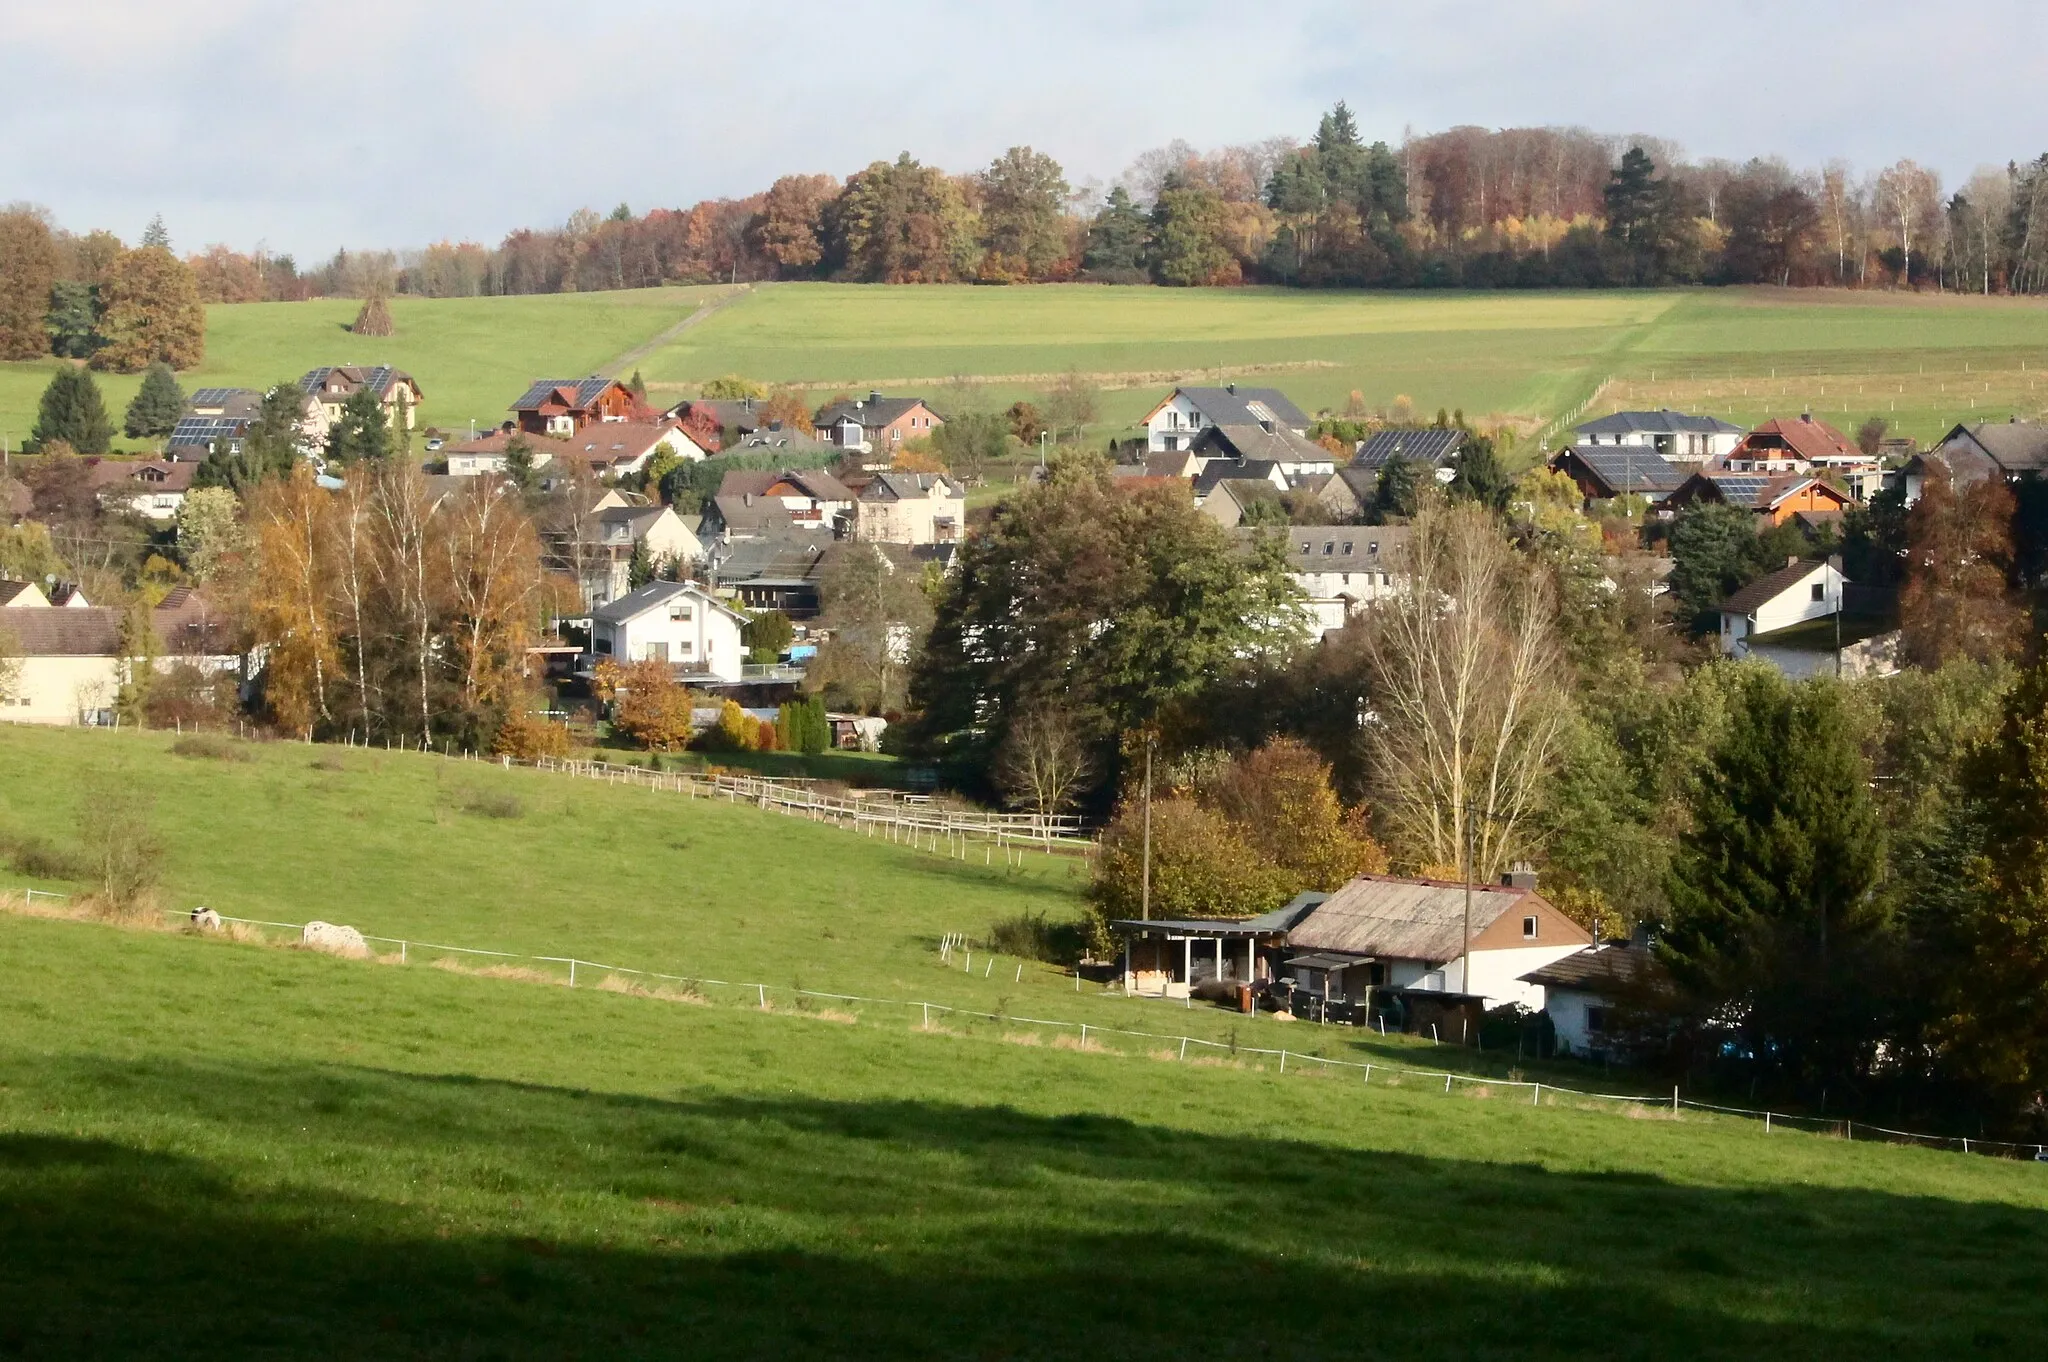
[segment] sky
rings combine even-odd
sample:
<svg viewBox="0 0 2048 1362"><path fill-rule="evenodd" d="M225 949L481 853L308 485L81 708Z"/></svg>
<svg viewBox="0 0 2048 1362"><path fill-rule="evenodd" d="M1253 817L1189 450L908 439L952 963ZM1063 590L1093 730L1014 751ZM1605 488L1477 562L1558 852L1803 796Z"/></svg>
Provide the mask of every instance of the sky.
<svg viewBox="0 0 2048 1362"><path fill-rule="evenodd" d="M404 248L463 237L494 244L516 226L556 226L577 208L676 206L763 189L782 173L848 173L904 150L953 171L971 170L1018 143L1053 154L1076 183L1110 181L1137 153L1181 137L1201 148L1311 132L1322 109L1347 100L1367 138L1391 141L1452 126L1569 125L1670 138L1694 158L1779 154L1801 167L1841 157L1867 170L1910 156L1957 185L1979 167L2048 152L2048 5L2030 0L1452 0L1262 0L1007 0L999 5L903 0L725 0L352 0L333 6L253 0L0 0L9 85L0 104L0 202L37 202L73 231L105 226L132 241L159 212L181 252L218 242L321 260L339 246Z"/></svg>

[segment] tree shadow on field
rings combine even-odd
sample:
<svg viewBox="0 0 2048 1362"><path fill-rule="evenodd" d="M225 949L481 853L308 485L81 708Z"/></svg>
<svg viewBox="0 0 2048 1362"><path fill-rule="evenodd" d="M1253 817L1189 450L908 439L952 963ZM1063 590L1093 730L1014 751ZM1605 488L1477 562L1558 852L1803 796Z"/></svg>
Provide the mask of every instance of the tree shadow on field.
<svg viewBox="0 0 2048 1362"><path fill-rule="evenodd" d="M1539 1167L1363 1152L1296 1140L1195 1134L1101 1116L1044 1117L996 1107L758 1097L667 1100L339 1067L74 1063L46 1065L32 1080L108 1094L184 1140L184 1154L55 1132L0 1135L0 1355L506 1357L1402 1357L1824 1358L2023 1356L2048 1333L2048 1216L2036 1210L1791 1185L1745 1190L1677 1186L1646 1174L1554 1174Z"/></svg>

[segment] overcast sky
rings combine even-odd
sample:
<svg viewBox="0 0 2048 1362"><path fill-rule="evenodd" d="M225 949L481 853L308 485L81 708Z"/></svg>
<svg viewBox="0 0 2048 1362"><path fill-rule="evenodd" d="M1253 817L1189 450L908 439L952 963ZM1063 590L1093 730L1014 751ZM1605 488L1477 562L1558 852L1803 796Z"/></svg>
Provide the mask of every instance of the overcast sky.
<svg viewBox="0 0 2048 1362"><path fill-rule="evenodd" d="M776 4L690 0L352 0L328 6L253 0L0 0L8 72L0 113L0 199L40 202L73 230L107 226L131 241L161 211L181 252L216 240L322 258L338 246L413 246L448 236L494 243L511 227L557 225L576 207L669 206L755 191L787 172L847 173L901 151L962 171L1019 142L1056 155L1075 181L1112 178L1137 153L1179 136L1203 147L1311 131L1320 109L1347 99L1369 140L1457 125L1567 124L1672 138L1693 157L1780 154L1802 166L1840 155L1868 168L1910 155L1957 183L1978 166L2048 152L2048 5L2032 0L1439 0L1219 3L1202 0L805 0Z"/></svg>

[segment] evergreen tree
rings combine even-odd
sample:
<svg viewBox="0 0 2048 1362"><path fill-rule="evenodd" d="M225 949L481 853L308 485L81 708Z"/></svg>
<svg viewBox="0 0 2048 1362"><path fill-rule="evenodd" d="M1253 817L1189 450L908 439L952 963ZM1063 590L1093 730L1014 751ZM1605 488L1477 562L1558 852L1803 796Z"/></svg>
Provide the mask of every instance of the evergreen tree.
<svg viewBox="0 0 2048 1362"><path fill-rule="evenodd" d="M1148 225L1145 215L1122 186L1118 186L1109 193L1104 206L1091 222L1082 264L1091 275L1113 282L1144 282L1145 254Z"/></svg>
<svg viewBox="0 0 2048 1362"><path fill-rule="evenodd" d="M151 364L144 374L141 384L126 410L123 428L129 438L168 437L185 410L186 397L169 366L160 361Z"/></svg>
<svg viewBox="0 0 2048 1362"><path fill-rule="evenodd" d="M1188 183L1178 175L1169 175L1150 218L1149 255L1153 277L1158 283L1181 286L1198 286L1226 282L1225 273L1234 274L1232 258L1220 241L1223 219L1223 201L1211 190Z"/></svg>
<svg viewBox="0 0 2048 1362"><path fill-rule="evenodd" d="M31 432L31 444L38 449L56 443L66 444L77 454L106 454L115 432L99 389L90 372L67 364L54 375L40 398L38 418Z"/></svg>
<svg viewBox="0 0 2048 1362"><path fill-rule="evenodd" d="M1421 471L1415 462L1397 452L1382 464L1375 485L1373 499L1369 508L1370 518L1376 523L1386 524L1390 519L1412 517L1417 511L1420 488Z"/></svg>
<svg viewBox="0 0 2048 1362"><path fill-rule="evenodd" d="M535 453L533 445L523 432L512 436L505 446L505 475L523 494L533 493L536 484Z"/></svg>
<svg viewBox="0 0 2048 1362"><path fill-rule="evenodd" d="M628 563L628 579L629 589L636 590L652 582L656 575L656 566L647 542L643 539L635 543Z"/></svg>
<svg viewBox="0 0 2048 1362"><path fill-rule="evenodd" d="M101 312L97 287L76 281L60 281L52 287L46 323L52 353L62 357L80 359L88 358L105 342L98 330Z"/></svg>
<svg viewBox="0 0 2048 1362"><path fill-rule="evenodd" d="M1454 496L1478 502L1497 512L1506 510L1513 483L1501 463L1491 437L1468 433L1459 454L1451 489ZM1448 422L1440 412L1440 421Z"/></svg>
<svg viewBox="0 0 2048 1362"><path fill-rule="evenodd" d="M144 247L157 247L169 250L171 244L167 229L161 214L154 215L146 228L139 244Z"/></svg>
<svg viewBox="0 0 2048 1362"><path fill-rule="evenodd" d="M213 448L195 475L195 486L226 487L244 496L267 479L288 479L302 451L303 395L296 382L288 381L273 386L266 394L256 417L237 449L224 445Z"/></svg>
<svg viewBox="0 0 2048 1362"><path fill-rule="evenodd" d="M381 459L390 455L393 445L391 423L377 394L363 386L344 401L341 414L330 430L328 438L328 456L340 463Z"/></svg>
<svg viewBox="0 0 2048 1362"><path fill-rule="evenodd" d="M1807 1090L1866 1072L1882 1034L1880 1003L1891 921L1877 890L1884 861L1884 833L1870 792L1870 774L1844 690L1834 682L1789 683L1768 668L1744 668L1728 707L1727 727L1688 799L1692 827L1684 833L1666 887L1673 915L1658 950L1697 1016L1738 1030L1744 1062Z"/></svg>
<svg viewBox="0 0 2048 1362"><path fill-rule="evenodd" d="M645 381L640 370L636 368L626 386L629 392L640 402L645 403L647 396L647 389Z"/></svg>

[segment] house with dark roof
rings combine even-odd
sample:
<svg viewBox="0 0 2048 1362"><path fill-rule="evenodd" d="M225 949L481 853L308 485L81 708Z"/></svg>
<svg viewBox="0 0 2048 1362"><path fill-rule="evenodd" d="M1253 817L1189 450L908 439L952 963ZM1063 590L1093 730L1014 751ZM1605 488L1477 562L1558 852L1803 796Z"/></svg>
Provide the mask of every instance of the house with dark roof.
<svg viewBox="0 0 2048 1362"><path fill-rule="evenodd" d="M1665 409L1654 411L1621 411L1573 427L1576 446L1637 448L1652 451L1672 463L1698 465L1725 458L1744 434L1739 427L1710 416L1696 416Z"/></svg>
<svg viewBox="0 0 2048 1362"><path fill-rule="evenodd" d="M965 487L944 474L912 473L890 469L878 472L856 492L851 525L852 537L860 541L918 545L959 542L965 529Z"/></svg>
<svg viewBox="0 0 2048 1362"><path fill-rule="evenodd" d="M1270 482L1262 479L1225 477L1214 481L1198 502L1199 509L1226 529L1234 529L1257 522L1278 525L1287 523L1289 516L1280 491Z"/></svg>
<svg viewBox="0 0 2048 1362"><path fill-rule="evenodd" d="M702 541L669 506L649 503L646 498L610 489L577 514L564 511L553 514L540 531L544 562L550 569L577 580L585 606L592 609L629 593L633 560L638 553L656 568L692 569L706 557ZM449 479L457 487L464 486L463 480Z"/></svg>
<svg viewBox="0 0 2048 1362"><path fill-rule="evenodd" d="M1227 481L1263 483L1271 487L1276 494L1291 491L1292 483L1281 465L1271 460L1219 459L1209 460L1196 475L1192 485L1196 503L1201 505L1219 485Z"/></svg>
<svg viewBox="0 0 2048 1362"><path fill-rule="evenodd" d="M1207 427L1195 437L1189 449L1205 468L1218 462L1251 463L1272 463L1290 478L1334 473L1338 457L1328 449L1305 438L1302 434L1284 427L1269 429L1259 425L1220 424Z"/></svg>
<svg viewBox="0 0 2048 1362"><path fill-rule="evenodd" d="M891 454L908 441L930 437L944 422L923 399L914 397L886 397L877 389L861 399L844 399L826 404L814 416L813 426L822 440L843 449Z"/></svg>
<svg viewBox="0 0 2048 1362"><path fill-rule="evenodd" d="M1588 503L1625 496L1638 496L1653 504L1661 502L1685 481L1687 474L1649 448L1636 445L1606 446L1577 445L1558 452L1549 462L1551 470L1571 477Z"/></svg>
<svg viewBox="0 0 2048 1362"><path fill-rule="evenodd" d="M120 654L121 611L99 607L59 608L45 605L6 609L4 621L18 660L18 672L0 707L0 718L16 722L58 725L111 725L114 701L126 674L127 663Z"/></svg>
<svg viewBox="0 0 2048 1362"><path fill-rule="evenodd" d="M1964 487L1996 475L2011 481L2048 474L2048 425L2016 418L2003 422L1957 425L1926 452L1909 460L1902 471L1907 506L1919 500L1929 466L1936 462L1945 468L1954 486Z"/></svg>
<svg viewBox="0 0 2048 1362"><path fill-rule="evenodd" d="M1410 532L1406 526L1292 526L1242 530L1241 535L1278 535L1284 547L1288 576L1301 592L1318 637L1340 630L1352 619L1396 594L1403 586L1403 561Z"/></svg>
<svg viewBox="0 0 2048 1362"><path fill-rule="evenodd" d="M736 683L743 678L746 652L742 639L746 618L696 582L655 581L598 606L592 612L590 665L607 660L625 664L647 661L666 661L679 679L699 678Z"/></svg>
<svg viewBox="0 0 2048 1362"><path fill-rule="evenodd" d="M1891 593L1859 589L1843 575L1840 559L1792 559L1786 566L1750 582L1720 604L1720 652L1733 659L1754 658L1768 663L1795 680L1823 674L1850 678L1890 674L1898 670L1896 603Z"/></svg>
<svg viewBox="0 0 2048 1362"><path fill-rule="evenodd" d="M782 470L732 469L724 475L714 501L737 498L750 508L756 498L779 502L788 515L788 523L802 529L820 529L835 534L842 533L856 503L856 494L828 470Z"/></svg>
<svg viewBox="0 0 2048 1362"><path fill-rule="evenodd" d="M1469 434L1459 427L1422 427L1392 427L1376 431L1356 445L1351 466L1377 475L1380 469L1397 457L1407 462L1434 470L1439 482L1448 483L1455 474L1456 461Z"/></svg>
<svg viewBox="0 0 2048 1362"><path fill-rule="evenodd" d="M1696 503L1722 503L1748 509L1774 526L1798 514L1847 510L1851 497L1814 475L1792 473L1784 474L1700 472L1689 477L1663 499L1664 508L1674 513Z"/></svg>
<svg viewBox="0 0 2048 1362"><path fill-rule="evenodd" d="M1159 453L1192 448L1205 432L1221 427L1233 428L1232 441L1252 442L1251 431L1273 436L1283 431L1305 440L1310 418L1279 389L1249 387L1233 383L1218 387L1178 387L1145 417L1147 453ZM1253 452L1249 457L1267 457L1266 452Z"/></svg>
<svg viewBox="0 0 2048 1362"><path fill-rule="evenodd" d="M317 400L328 428L340 419L343 407L350 397L365 388L376 395L394 429L402 418L406 430L415 428L423 394L416 380L408 373L387 365L370 366L345 365L314 368L299 379L299 390Z"/></svg>
<svg viewBox="0 0 2048 1362"><path fill-rule="evenodd" d="M536 379L511 406L517 428L531 434L569 438L592 423L650 420L655 416L623 383L597 374L583 379Z"/></svg>
<svg viewBox="0 0 2048 1362"><path fill-rule="evenodd" d="M88 476L102 506L161 522L174 519L201 465L192 460L133 460L102 458L92 462Z"/></svg>
<svg viewBox="0 0 2048 1362"><path fill-rule="evenodd" d="M1496 882L1465 887L1461 882L1379 875L1357 876L1303 915L1288 931L1289 970L1298 987L1321 999L1374 1009L1374 993L1384 992L1402 999L1401 1015L1412 1024L1447 1005L1456 1014L1514 1003L1533 1008L1541 1005L1541 990L1522 976L1594 944L1592 935L1537 892L1535 873L1519 866Z"/></svg>
<svg viewBox="0 0 2048 1362"><path fill-rule="evenodd" d="M785 521L779 529L723 541L711 553L710 583L752 610L778 610L796 620L814 617L820 610L820 583L827 554L836 544L830 532L816 527L804 532Z"/></svg>
<svg viewBox="0 0 2048 1362"><path fill-rule="evenodd" d="M1558 1055L1625 1062L1633 1057L1634 1043L1623 1018L1629 1011L1646 1008L1663 989L1666 977L1647 941L1593 945L1521 975L1522 981L1542 989L1541 1009L1551 1024Z"/></svg>

